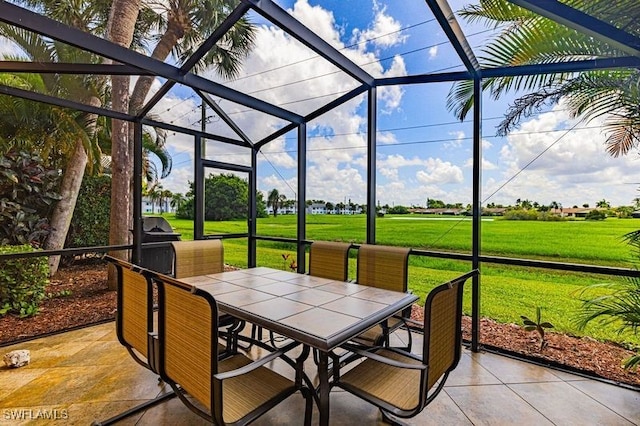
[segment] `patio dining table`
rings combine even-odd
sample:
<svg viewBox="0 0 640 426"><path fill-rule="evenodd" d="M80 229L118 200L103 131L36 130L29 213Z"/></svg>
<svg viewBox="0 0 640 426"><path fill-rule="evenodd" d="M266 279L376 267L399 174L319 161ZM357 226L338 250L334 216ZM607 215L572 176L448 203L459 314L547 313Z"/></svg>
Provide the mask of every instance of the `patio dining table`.
<svg viewBox="0 0 640 426"><path fill-rule="evenodd" d="M185 278L181 281L210 293L216 300L221 311L282 335L318 350L318 372L319 384L316 390L319 403L319 425L329 425L329 356L330 352L369 328L381 322L415 302L419 298L411 294L374 288L349 282L337 281L265 267L257 267L208 275Z"/></svg>

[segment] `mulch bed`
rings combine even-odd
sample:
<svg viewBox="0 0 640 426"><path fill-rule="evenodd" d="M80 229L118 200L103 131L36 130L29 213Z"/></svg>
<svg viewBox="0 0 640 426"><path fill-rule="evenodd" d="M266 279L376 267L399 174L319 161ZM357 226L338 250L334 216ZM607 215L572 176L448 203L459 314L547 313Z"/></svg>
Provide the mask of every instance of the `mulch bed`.
<svg viewBox="0 0 640 426"><path fill-rule="evenodd" d="M51 298L44 301L37 316L23 319L13 315L8 315L0 318L0 345L4 346L13 343L32 338L114 319L116 310L116 293L107 289L107 267L101 260L91 259L77 262L70 267L61 268L51 280L46 292L59 295L67 289L72 293L68 296ZM481 321L481 342L482 346L551 366L558 366L587 375L633 386L640 387L640 372L626 370L621 367L621 361L634 353L616 344L597 341L587 337L577 337L560 333L550 332L546 333L547 346L541 350L536 333L528 333L518 324L503 324L484 318ZM463 317L463 339L469 341L471 337L471 321L469 317ZM411 316L416 320L422 322L422 308L415 305Z"/></svg>

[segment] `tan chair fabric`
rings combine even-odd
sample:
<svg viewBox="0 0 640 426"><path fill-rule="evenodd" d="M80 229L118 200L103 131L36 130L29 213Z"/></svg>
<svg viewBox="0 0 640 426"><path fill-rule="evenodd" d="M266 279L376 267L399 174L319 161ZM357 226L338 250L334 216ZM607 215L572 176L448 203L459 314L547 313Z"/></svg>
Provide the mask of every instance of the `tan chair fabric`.
<svg viewBox="0 0 640 426"><path fill-rule="evenodd" d="M119 288L121 292L121 304L118 308L121 316L119 327L122 343L127 344L146 357L148 357L148 333L152 331L149 327L149 315L151 315L151 308L148 304L148 285L147 278L140 273L132 270L128 268L120 267L121 281Z"/></svg>
<svg viewBox="0 0 640 426"><path fill-rule="evenodd" d="M371 351L374 355L351 346L344 347L364 357L364 361L337 378L334 384L380 407L384 412L403 417L411 417L417 415L441 390L449 374L456 366L460 358L461 346L462 289L466 280L478 273L473 271L437 287L429 293L425 304L424 327L425 332L422 357L396 349L380 348ZM422 365L421 369L409 368ZM375 360L376 356L383 357Z"/></svg>
<svg viewBox="0 0 640 426"><path fill-rule="evenodd" d="M315 241L310 245L309 264L309 275L342 281L348 280L348 260L349 250L353 244L340 242Z"/></svg>
<svg viewBox="0 0 640 426"><path fill-rule="evenodd" d="M179 278L224 272L224 251L222 241L217 239L211 239L209 240L180 241L172 242L172 246L175 254L174 261L174 277Z"/></svg>
<svg viewBox="0 0 640 426"><path fill-rule="evenodd" d="M425 323L424 327L425 333L424 337L425 345L423 353L428 354L429 376L427 387L430 389L438 379L457 363L456 355L459 349L456 345L456 340L458 333L461 333L460 326L458 325L462 312L456 308L457 300L457 287L461 284L456 284L449 289L437 292L431 300L430 309L430 315L429 324Z"/></svg>
<svg viewBox="0 0 640 426"><path fill-rule="evenodd" d="M160 308L164 310L164 333L161 337L164 348L163 355L163 372L173 381L177 383L210 410L211 406L211 382L208 378L217 371L212 371L212 361L216 369L217 353L211 354L213 334L211 310L207 301L175 286L164 285L165 300Z"/></svg>
<svg viewBox="0 0 640 426"><path fill-rule="evenodd" d="M359 284L390 290L405 292L407 291L407 280L409 248L375 245L362 244L358 249L357 266L357 277L356 282Z"/></svg>
<svg viewBox="0 0 640 426"><path fill-rule="evenodd" d="M407 292L409 248L388 246L362 244L358 250L357 273L356 283L389 290ZM355 338L354 341L360 344L372 346L381 345L387 337L382 326L378 325L370 328ZM387 329L390 334L405 324L403 318L397 318L403 315L400 311L396 317L390 318L387 322Z"/></svg>
<svg viewBox="0 0 640 426"><path fill-rule="evenodd" d="M421 374L419 370L409 370L395 367L375 361L366 360L342 376L341 382L349 385L401 409L406 410L414 409L419 403L419 390ZM402 362L419 365L420 361L407 357L386 349L381 349L375 353L387 358Z"/></svg>

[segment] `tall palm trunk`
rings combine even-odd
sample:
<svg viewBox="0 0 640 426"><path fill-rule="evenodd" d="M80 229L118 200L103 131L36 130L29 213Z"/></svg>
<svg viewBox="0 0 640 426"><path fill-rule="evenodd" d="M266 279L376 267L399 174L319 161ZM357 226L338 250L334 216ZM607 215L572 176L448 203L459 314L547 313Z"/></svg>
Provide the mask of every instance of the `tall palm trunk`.
<svg viewBox="0 0 640 426"><path fill-rule="evenodd" d="M83 145L82 140L78 139L75 144L74 150L63 175L60 190L61 199L56 204L53 211L50 224L51 226L51 231L43 247L47 250L57 250L63 248L66 237L74 211L86 166L88 161L88 157ZM50 256L48 261L50 270L52 276L57 272L60 256Z"/></svg>
<svg viewBox="0 0 640 426"><path fill-rule="evenodd" d="M184 29L177 24L170 21L167 30L163 35L154 49L152 53L151 57L158 60L163 61L168 57L172 50L184 33ZM129 110L133 114L137 114L141 109L154 81L155 77L151 76L140 76L137 80L131 96Z"/></svg>
<svg viewBox="0 0 640 426"><path fill-rule="evenodd" d="M109 245L128 244L130 236L128 231L132 228L131 183L133 164L133 148L128 136L128 123L118 120L112 120L112 150L111 154L112 182ZM134 30L140 7L141 0L113 0L108 25L107 38L116 44L129 48L133 38ZM112 107L114 111L127 113L129 109L129 96L130 76L112 76ZM116 289L116 277L114 268L109 269L108 285L109 289ZM127 251L118 251L110 253L115 257L126 259Z"/></svg>
<svg viewBox="0 0 640 426"><path fill-rule="evenodd" d="M50 224L52 229L45 243L44 248L48 250L58 250L63 248L76 205L88 159L82 139L78 138L76 141L73 152L64 171L60 191L61 198L56 205L53 211ZM95 134L97 117L94 115L87 116L87 133L90 137ZM59 264L60 256L50 256L48 261L50 270L50 275L53 276L57 271ZM96 97L92 97L88 103L92 106L99 107L102 103L100 99Z"/></svg>

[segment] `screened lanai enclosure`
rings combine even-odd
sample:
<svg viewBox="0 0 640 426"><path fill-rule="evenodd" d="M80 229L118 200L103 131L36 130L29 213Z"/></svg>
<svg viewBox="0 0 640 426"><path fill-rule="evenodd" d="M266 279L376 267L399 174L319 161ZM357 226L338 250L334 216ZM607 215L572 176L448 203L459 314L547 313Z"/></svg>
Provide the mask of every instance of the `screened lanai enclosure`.
<svg viewBox="0 0 640 426"><path fill-rule="evenodd" d="M117 246L38 251L37 256L101 251L130 250L132 263L140 261L146 243L142 212L143 142L146 134L167 134L167 146L179 144L173 155L186 154L192 167L180 177L191 182L195 200L194 239L220 238L246 240L247 267L260 266L259 243L266 241L295 244L298 272L306 273L305 254L309 242L322 236L308 231L308 200L315 198L315 189L350 180L359 193L342 193L344 200L361 199L364 211L358 243L379 244L383 228L375 207L380 205L380 180L386 177L388 159L401 158L385 150L395 142L391 129L401 127L420 140L428 139L433 128L425 124L435 105L446 105L447 92L454 82L463 82L472 99L467 120L457 123L453 130L468 135L451 148L465 153L470 161L454 194L468 200L471 207L464 249L433 249L427 244L412 248L410 257L461 262L469 270L492 264L621 276L638 276L637 272L627 268L504 257L484 254L481 215L487 193L483 194L483 85L498 77L568 75L589 70L637 69L640 65L640 41L630 29L639 22L636 16L612 20L613 10L591 8L591 2L540 0L511 0L507 2L554 21L578 34L587 34L594 43L610 46L602 55L576 56L574 60L552 61L513 66L483 65L447 0L405 1L402 6L415 15L412 51L419 59L409 68L400 54L383 59L363 46L376 40L380 47L393 32L353 33L351 46L318 23L320 11L305 2L292 3L270 0L241 0L224 9L225 16L190 17L194 19L217 19L219 24L204 35L185 34L193 41L190 49L182 49L179 63L175 58L163 60L69 26L16 2L0 1L0 20L27 38L37 33L48 43L57 43L66 54L29 60L11 53L0 61L1 73L38 74L65 84L68 76L85 76L81 81L101 80L108 87L113 77L130 76L132 83L143 81L151 88L135 114L112 103L98 104L68 88L55 91L35 90L3 80L0 95L24 99L131 124L133 131L131 243ZM225 235L205 233L205 178L211 173L233 173L247 180L249 189L246 228ZM258 172L262 167L275 169L283 163L296 170L295 177L285 179L295 206L297 230L295 237L279 236L260 226L257 215ZM254 74L225 78L203 65L203 58L229 48L240 24L253 23L264 33L249 59ZM389 123L388 110L402 93L414 100L410 107L423 120L419 123ZM472 311L472 350L479 349L482 275L474 277L470 290ZM348 1L329 18L337 28L358 14L371 16L371 1ZM358 150L358 163L366 179L358 180L358 175L339 167L317 166L320 156L328 164L339 164L347 151ZM418 191L418 186L428 186L436 172L428 167L412 187L397 187L396 192ZM450 64L437 70L430 67L429 56L437 50L449 52ZM428 148L426 144L405 144L415 154ZM392 8L391 2L373 2L376 11ZM141 46L154 47L159 40L139 40ZM120 167L114 156L111 170ZM403 161L411 161L412 154L405 154ZM7 52L17 52L7 42Z"/></svg>

